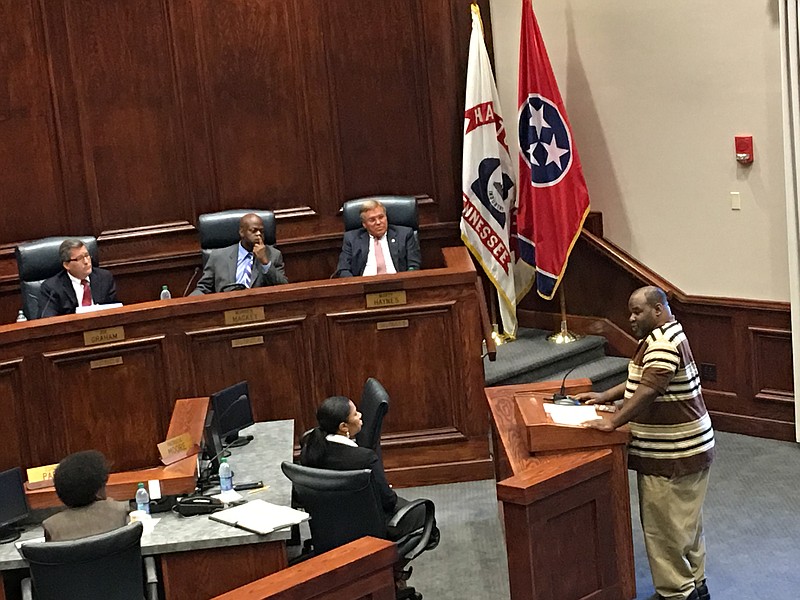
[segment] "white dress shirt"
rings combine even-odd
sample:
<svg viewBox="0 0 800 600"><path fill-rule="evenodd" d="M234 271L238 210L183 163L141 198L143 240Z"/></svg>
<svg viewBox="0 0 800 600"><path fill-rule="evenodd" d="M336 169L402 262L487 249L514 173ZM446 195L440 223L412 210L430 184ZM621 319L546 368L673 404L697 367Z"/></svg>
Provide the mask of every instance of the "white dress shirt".
<svg viewBox="0 0 800 600"><path fill-rule="evenodd" d="M71 274L67 271L68 276L76 295L78 306L82 306L83 294L84 289L80 279L78 279ZM89 282L89 286L91 289L91 281L90 276L85 277ZM91 305L95 305L93 298L91 304Z"/></svg>
<svg viewBox="0 0 800 600"><path fill-rule="evenodd" d="M388 230L379 240L379 242L383 252L386 269L386 274L393 274L397 272L391 256L387 237L388 235ZM370 235L369 240L369 253L366 265L363 274L364 276L377 275L377 264L375 252L374 237Z"/></svg>
<svg viewBox="0 0 800 600"><path fill-rule="evenodd" d="M358 447L356 442L350 438L337 434L329 434L326 436L326 440L332 442L350 446L354 447Z"/></svg>

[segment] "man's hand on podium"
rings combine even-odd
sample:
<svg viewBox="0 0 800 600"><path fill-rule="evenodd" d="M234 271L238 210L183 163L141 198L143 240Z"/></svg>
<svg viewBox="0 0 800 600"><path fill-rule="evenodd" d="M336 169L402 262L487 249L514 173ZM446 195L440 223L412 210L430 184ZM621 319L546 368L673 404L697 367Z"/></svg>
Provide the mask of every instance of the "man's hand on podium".
<svg viewBox="0 0 800 600"><path fill-rule="evenodd" d="M590 405L606 403L602 398L602 392L583 392L581 393L573 394L572 397L579 400L584 404Z"/></svg>
<svg viewBox="0 0 800 600"><path fill-rule="evenodd" d="M605 419L601 418L583 422L582 426L586 428L590 428L595 429L606 432L613 432L616 428L610 419Z"/></svg>

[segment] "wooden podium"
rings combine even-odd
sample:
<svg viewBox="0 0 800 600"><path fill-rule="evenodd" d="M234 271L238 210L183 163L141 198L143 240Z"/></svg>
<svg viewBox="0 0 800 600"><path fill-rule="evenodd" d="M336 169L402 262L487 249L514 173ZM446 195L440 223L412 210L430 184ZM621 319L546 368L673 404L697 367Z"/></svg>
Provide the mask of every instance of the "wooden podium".
<svg viewBox="0 0 800 600"><path fill-rule="evenodd" d="M487 388L486 393L493 419L494 455L498 499L501 503L505 527L511 596L512 600L632 600L636 594L628 483L625 448L630 434L624 428L612 433L554 424L543 409L543 400L560 388L560 382L540 383ZM571 380L565 387L571 393L591 390L589 380Z"/></svg>

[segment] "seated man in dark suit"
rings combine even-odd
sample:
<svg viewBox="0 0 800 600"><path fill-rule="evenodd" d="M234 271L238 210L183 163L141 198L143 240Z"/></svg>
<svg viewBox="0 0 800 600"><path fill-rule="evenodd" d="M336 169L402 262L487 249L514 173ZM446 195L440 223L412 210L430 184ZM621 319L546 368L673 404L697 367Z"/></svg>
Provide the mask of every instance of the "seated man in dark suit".
<svg viewBox="0 0 800 600"><path fill-rule="evenodd" d="M421 267L421 255L419 245L412 229L407 227L390 225L387 219L385 207L377 200L368 200L361 205L360 214L363 228L346 232L337 268L337 277L363 276L417 270Z"/></svg>
<svg viewBox="0 0 800 600"><path fill-rule="evenodd" d="M89 251L80 239L67 239L59 246L59 254L64 270L44 281L39 294L40 318L75 313L78 306L87 306L118 303L113 276L108 270L93 267Z"/></svg>
<svg viewBox="0 0 800 600"><path fill-rule="evenodd" d="M128 503L111 500L106 498L106 484L108 480L108 468L104 455L97 451L91 450L72 454L63 459L57 467L54 476L54 483L58 497L68 508L46 519L43 523L46 541L67 541L108 532L128 524Z"/></svg>
<svg viewBox="0 0 800 600"><path fill-rule="evenodd" d="M257 214L249 213L240 219L239 228L240 240L237 244L211 252L200 279L191 295L205 294L239 289L260 287L288 283L285 273L282 255L277 248L264 244L264 227L262 219Z"/></svg>

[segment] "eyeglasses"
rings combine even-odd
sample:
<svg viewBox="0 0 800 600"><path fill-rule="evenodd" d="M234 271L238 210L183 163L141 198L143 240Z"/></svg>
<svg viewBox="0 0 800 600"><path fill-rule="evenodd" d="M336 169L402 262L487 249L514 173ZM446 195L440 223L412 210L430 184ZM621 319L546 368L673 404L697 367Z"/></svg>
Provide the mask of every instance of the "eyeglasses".
<svg viewBox="0 0 800 600"><path fill-rule="evenodd" d="M90 254L89 253L85 253L70 259L66 262L75 262L84 261L91 258Z"/></svg>

